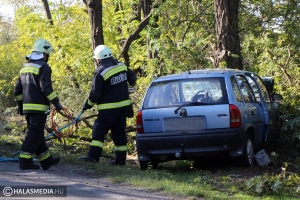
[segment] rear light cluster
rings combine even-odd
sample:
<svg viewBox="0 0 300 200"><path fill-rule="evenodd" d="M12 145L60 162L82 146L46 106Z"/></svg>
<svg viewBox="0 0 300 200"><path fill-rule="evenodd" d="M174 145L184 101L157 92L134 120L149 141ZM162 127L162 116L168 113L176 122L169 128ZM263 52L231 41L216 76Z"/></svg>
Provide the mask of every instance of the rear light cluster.
<svg viewBox="0 0 300 200"><path fill-rule="evenodd" d="M236 128L241 126L242 122L241 117L241 113L238 107L232 104L230 104L230 127L232 128Z"/></svg>
<svg viewBox="0 0 300 200"><path fill-rule="evenodd" d="M142 111L141 110L139 111L138 112L136 119L136 129L137 133L144 133L143 125L142 120Z"/></svg>

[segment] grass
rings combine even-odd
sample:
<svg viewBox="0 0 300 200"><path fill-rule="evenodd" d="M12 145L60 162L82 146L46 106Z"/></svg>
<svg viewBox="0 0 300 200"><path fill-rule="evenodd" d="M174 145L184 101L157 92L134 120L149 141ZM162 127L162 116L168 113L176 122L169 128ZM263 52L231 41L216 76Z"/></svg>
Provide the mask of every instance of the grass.
<svg viewBox="0 0 300 200"><path fill-rule="evenodd" d="M233 179L228 176L224 176L212 178L208 171L198 170L192 167L190 162L186 161L174 161L161 164L159 169L149 169L145 171L141 171L138 164L135 162L127 161L127 165L124 167L111 166L108 159L102 158L99 163L82 163L77 161L78 157L77 155L73 155L64 157L64 153L60 152L63 162L70 164L81 166L93 171L93 177L98 176L98 177L107 179L115 183L156 192L162 193L182 199L212 199L216 200L221 199L230 199L243 200L247 199L260 200L280 200L284 199L293 200L299 199L299 193L287 194L258 196L247 193L242 186L244 184Z"/></svg>
<svg viewBox="0 0 300 200"><path fill-rule="evenodd" d="M210 168L204 169L197 169L193 167L191 162L187 161L173 161L160 164L158 169L149 169L144 171L140 171L139 164L135 159L127 160L127 165L123 167L113 166L109 164L111 160L107 158L101 158L99 163L83 163L78 161L79 155L86 155L87 147L83 145L79 150L75 152L71 150L64 150L63 144L52 141L49 149L52 155L61 157L61 162L72 165L81 167L91 171L92 175L104 179L114 182L114 183L161 193L182 199L209 199L218 200L224 199L245 200L249 199L254 200L295 200L300 198L300 194L297 190L290 192L274 193L270 192L266 194L258 195L254 191L246 190L245 184L247 179L236 178L233 174L236 174L235 169L230 167L226 168L222 168L220 164L217 170L223 172L217 175L212 173ZM21 139L25 137L21 132L22 127L16 122L8 124L14 128L10 131L3 129L8 123L2 121L0 125L0 156L10 157L15 152L21 148Z"/></svg>

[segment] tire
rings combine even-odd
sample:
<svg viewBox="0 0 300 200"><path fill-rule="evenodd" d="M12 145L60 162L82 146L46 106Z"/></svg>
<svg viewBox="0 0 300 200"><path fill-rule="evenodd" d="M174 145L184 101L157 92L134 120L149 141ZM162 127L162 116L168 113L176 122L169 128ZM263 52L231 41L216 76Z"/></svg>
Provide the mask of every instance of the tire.
<svg viewBox="0 0 300 200"><path fill-rule="evenodd" d="M239 166L248 167L249 167L253 166L254 160L254 152L253 143L250 135L248 134L247 133L244 143L243 155L242 156L237 158L237 162Z"/></svg>
<svg viewBox="0 0 300 200"><path fill-rule="evenodd" d="M146 161L140 161L140 169L143 170L147 170L148 168L148 163L150 162Z"/></svg>
<svg viewBox="0 0 300 200"><path fill-rule="evenodd" d="M150 166L151 164L152 168L153 169L157 169L158 167L158 162L155 160L151 160Z"/></svg>

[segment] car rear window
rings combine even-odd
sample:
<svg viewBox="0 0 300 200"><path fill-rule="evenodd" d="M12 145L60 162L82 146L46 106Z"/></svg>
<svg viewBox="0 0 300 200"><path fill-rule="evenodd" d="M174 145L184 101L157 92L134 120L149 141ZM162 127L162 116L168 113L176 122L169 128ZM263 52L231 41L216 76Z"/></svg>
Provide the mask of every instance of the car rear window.
<svg viewBox="0 0 300 200"><path fill-rule="evenodd" d="M143 109L157 108L162 107L170 107L182 105L182 104L192 102L201 102L211 104L213 105L218 104L228 104L227 90L226 89L224 78L220 77L214 78L208 78L186 79L175 80L169 81L153 82L147 92L144 101L143 105Z"/></svg>

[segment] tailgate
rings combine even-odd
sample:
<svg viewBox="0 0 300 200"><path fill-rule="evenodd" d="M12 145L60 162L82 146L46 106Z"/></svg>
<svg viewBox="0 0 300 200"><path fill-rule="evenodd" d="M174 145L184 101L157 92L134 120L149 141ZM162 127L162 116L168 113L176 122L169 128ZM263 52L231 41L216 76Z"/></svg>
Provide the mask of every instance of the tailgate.
<svg viewBox="0 0 300 200"><path fill-rule="evenodd" d="M182 131L186 132L193 131L200 131L206 129L210 129L229 128L230 124L229 105L227 104L212 105L190 106L186 106L182 108L186 110L187 116L185 117L180 117L179 112L176 115L174 111L177 107L162 108L156 109L149 109L143 110L142 118L143 122L144 132L146 133L163 132L171 132Z"/></svg>

